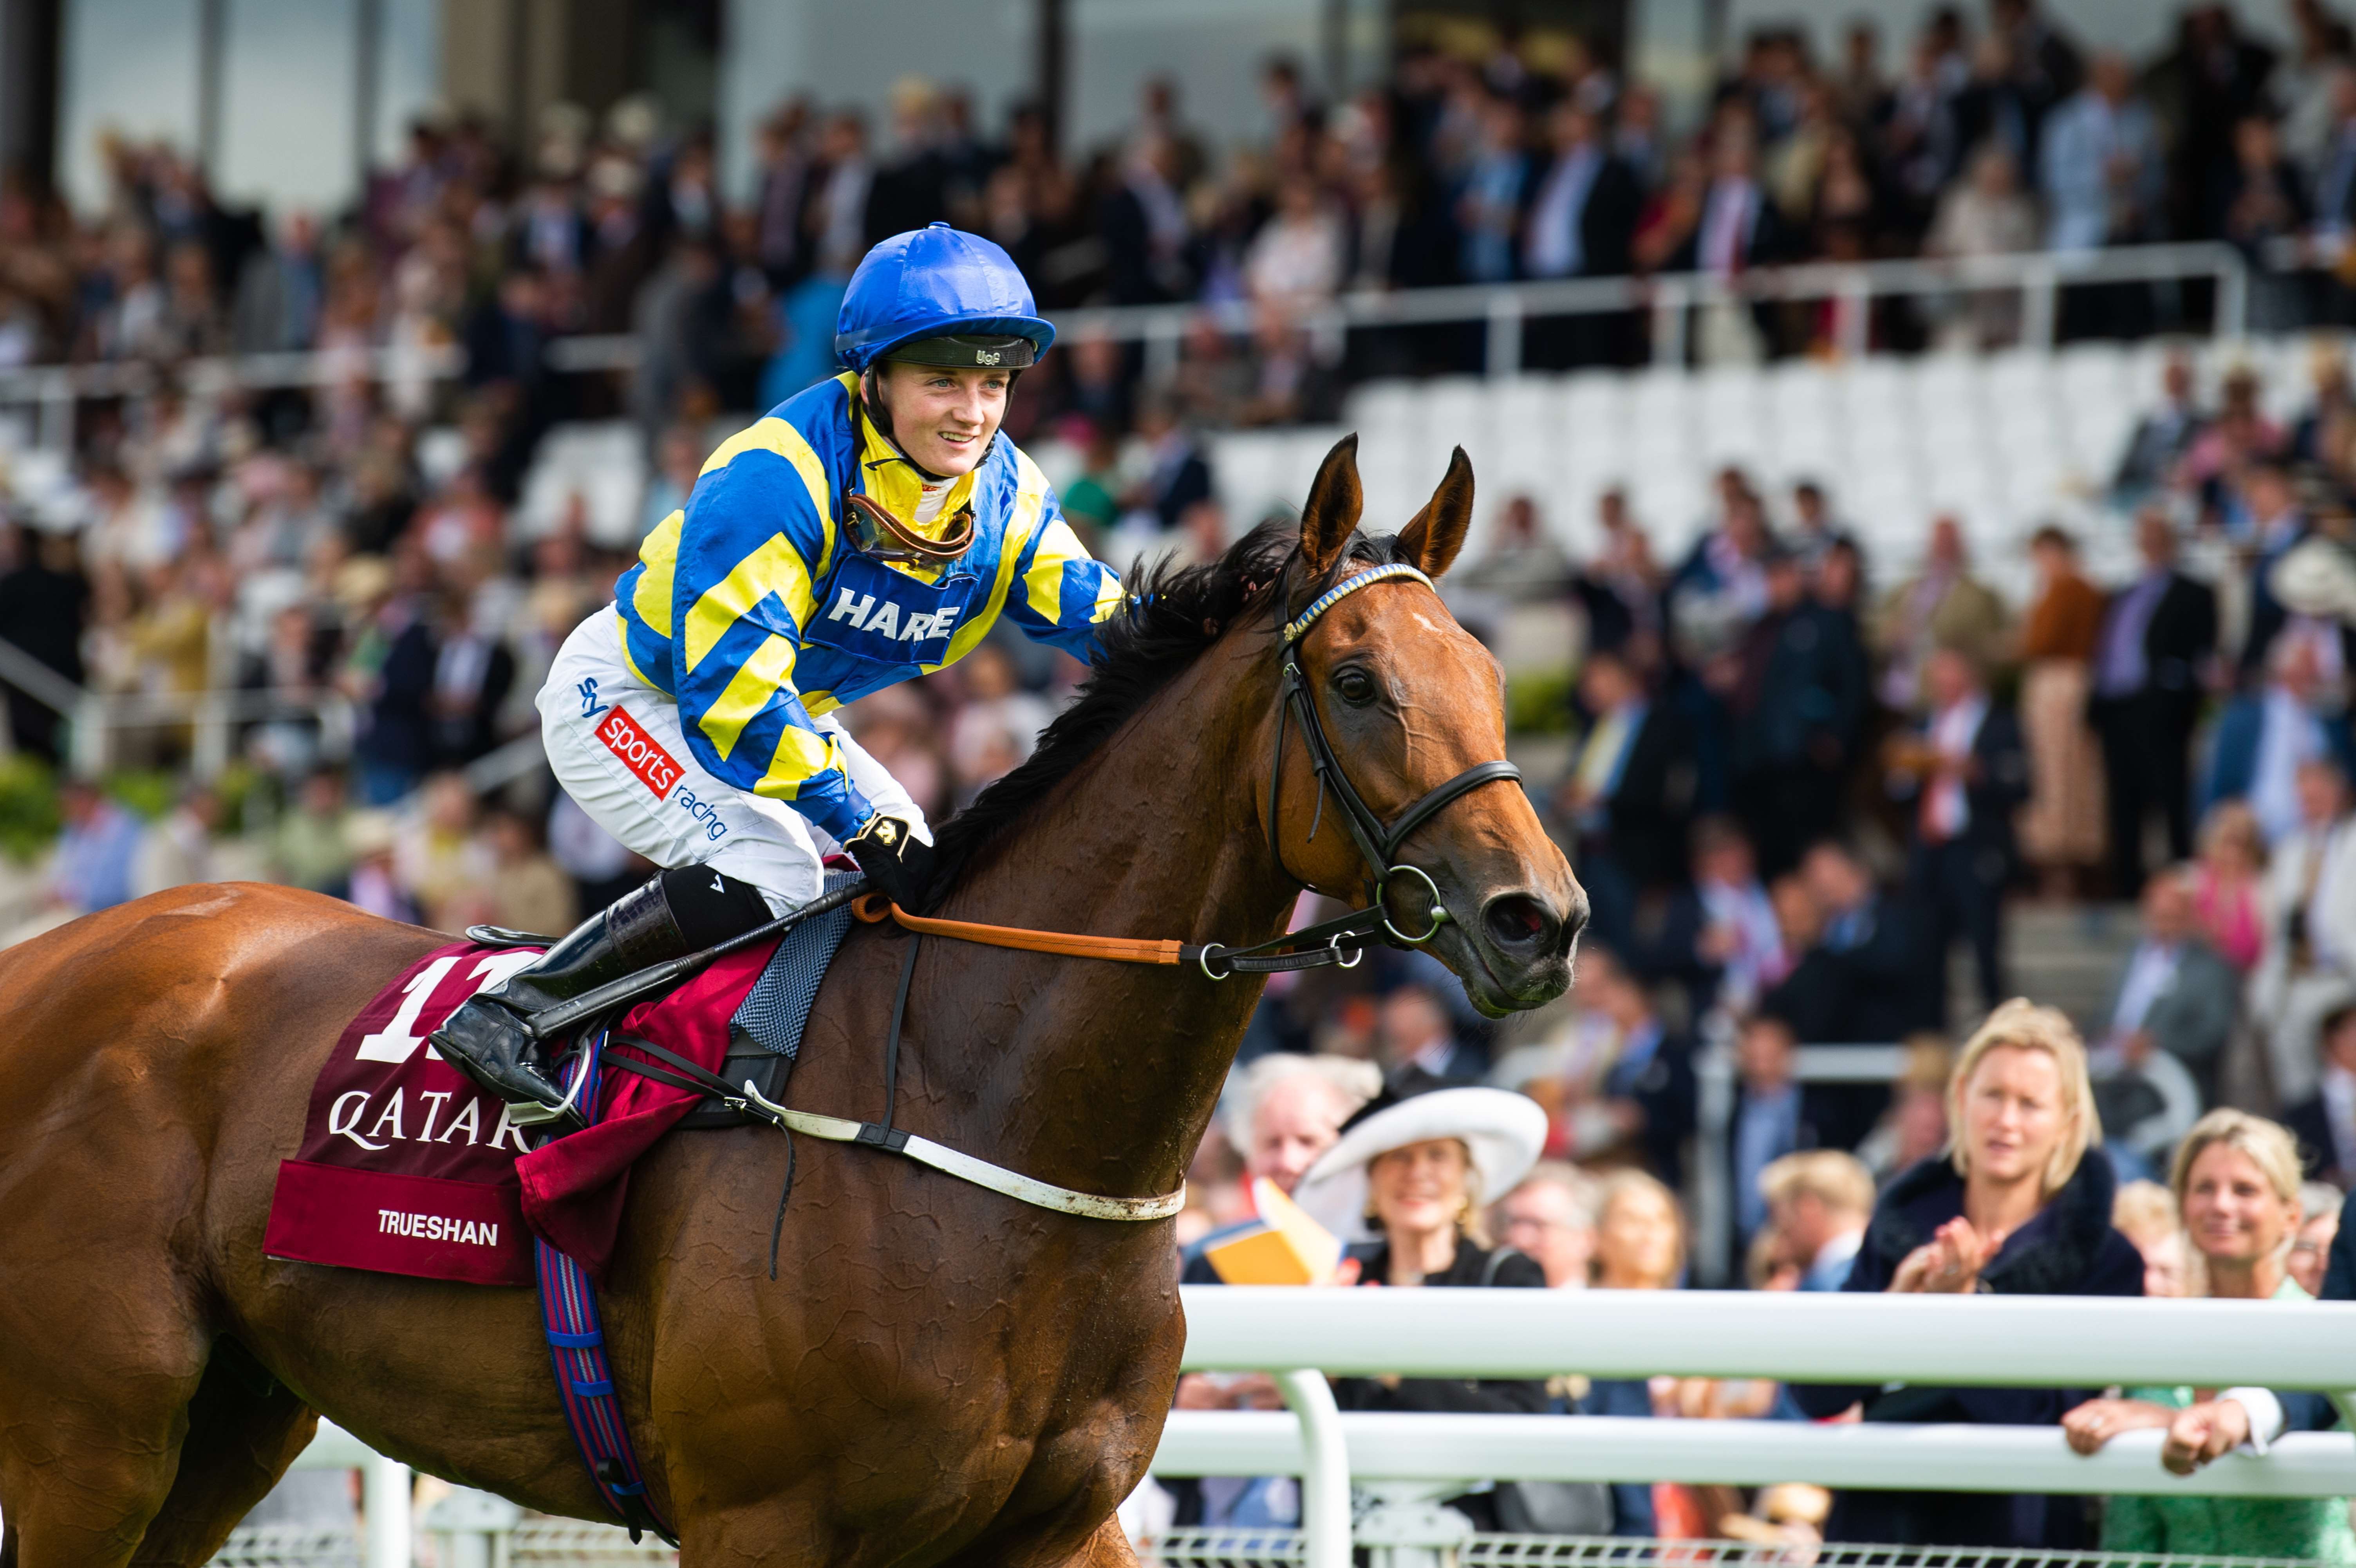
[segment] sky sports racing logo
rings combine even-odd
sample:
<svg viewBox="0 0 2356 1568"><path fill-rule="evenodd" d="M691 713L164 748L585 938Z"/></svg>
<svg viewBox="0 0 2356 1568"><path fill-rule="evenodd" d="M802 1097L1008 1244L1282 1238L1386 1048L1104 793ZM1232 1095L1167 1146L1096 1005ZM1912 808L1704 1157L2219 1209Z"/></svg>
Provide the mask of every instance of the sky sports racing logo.
<svg viewBox="0 0 2356 1568"><path fill-rule="evenodd" d="M602 743L659 800L666 798L683 774L681 765L633 722L625 709L616 705L596 733Z"/></svg>

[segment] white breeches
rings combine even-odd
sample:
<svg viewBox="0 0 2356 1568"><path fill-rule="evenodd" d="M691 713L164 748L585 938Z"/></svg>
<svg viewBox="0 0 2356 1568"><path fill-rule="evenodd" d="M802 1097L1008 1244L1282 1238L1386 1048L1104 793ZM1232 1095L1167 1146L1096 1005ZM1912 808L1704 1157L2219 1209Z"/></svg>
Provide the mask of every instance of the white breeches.
<svg viewBox="0 0 2356 1568"><path fill-rule="evenodd" d="M687 744L676 703L667 694L639 682L620 657L617 617L610 607L596 611L567 638L537 699L547 754L556 779L584 811L626 847L666 868L704 864L756 887L778 914L816 896L823 885L822 859L840 846L787 803L761 798L704 770ZM901 786L829 714L816 723L836 736L852 780L880 811L907 820L930 843L923 813Z"/></svg>

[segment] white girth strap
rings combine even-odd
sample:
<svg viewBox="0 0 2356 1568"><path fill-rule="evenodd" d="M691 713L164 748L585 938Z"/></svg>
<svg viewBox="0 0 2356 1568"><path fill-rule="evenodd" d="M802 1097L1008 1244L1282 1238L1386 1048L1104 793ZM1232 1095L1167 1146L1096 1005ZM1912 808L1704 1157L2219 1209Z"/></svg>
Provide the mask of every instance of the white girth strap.
<svg viewBox="0 0 2356 1568"><path fill-rule="evenodd" d="M874 1124L791 1110L766 1099L749 1079L742 1086L748 1101L785 1128L827 1141L861 1144L899 1154L974 1185L1045 1209L1093 1219L1129 1221L1157 1220L1176 1214L1184 1206L1184 1189L1153 1197L1122 1198L1087 1194L1031 1178L918 1136L895 1130L886 1135Z"/></svg>

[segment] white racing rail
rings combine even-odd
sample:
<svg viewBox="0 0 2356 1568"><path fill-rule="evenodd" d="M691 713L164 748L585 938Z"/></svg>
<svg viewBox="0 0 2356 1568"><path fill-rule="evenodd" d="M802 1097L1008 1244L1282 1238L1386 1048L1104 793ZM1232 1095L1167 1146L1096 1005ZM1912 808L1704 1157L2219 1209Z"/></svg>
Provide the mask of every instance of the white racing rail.
<svg viewBox="0 0 2356 1568"><path fill-rule="evenodd" d="M1159 1475L1291 1475L1301 1478L1302 1530L1258 1532L1251 1550L1194 1531L1170 1538L1167 1563L1285 1563L1343 1568L1352 1561L1354 1484L1376 1502L1355 1521L1358 1544L1376 1544L1391 1563L1512 1562L1652 1564L1627 1541L1603 1557L1569 1539L1447 1537L1462 1520L1430 1504L1483 1480L1669 1480L1752 1485L1781 1481L1963 1491L2299 1497L2356 1495L2356 1444L2345 1432L2285 1436L2265 1455L2233 1455L2189 1478L2171 1477L2158 1465L2158 1433L2129 1434L2091 1458L2070 1454L2056 1429L1339 1412L1323 1374L1491 1377L1693 1375L1879 1385L1892 1381L2010 1386L2256 1385L2330 1391L2356 1388L2356 1305L1685 1292L1346 1291L1189 1287L1182 1292L1190 1327L1184 1364L1191 1370L1271 1369L1291 1412L1173 1412L1153 1465ZM530 1531L555 1528L579 1551L622 1535L522 1523L518 1509L477 1493L459 1493L426 1526L449 1542L438 1561L454 1567L529 1557ZM367 1467L368 1568L406 1568L410 1554L407 1472L327 1426L302 1463ZM261 1563L250 1541L223 1561ZM1734 1553L1727 1563L1778 1560Z"/></svg>

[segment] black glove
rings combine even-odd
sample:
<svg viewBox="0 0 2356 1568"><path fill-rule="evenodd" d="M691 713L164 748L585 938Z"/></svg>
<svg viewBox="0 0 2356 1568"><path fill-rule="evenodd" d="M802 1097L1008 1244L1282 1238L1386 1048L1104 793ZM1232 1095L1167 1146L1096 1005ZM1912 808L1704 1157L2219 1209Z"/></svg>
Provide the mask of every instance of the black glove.
<svg viewBox="0 0 2356 1568"><path fill-rule="evenodd" d="M935 851L901 819L878 813L844 846L875 888L904 910L914 912L923 909L935 868Z"/></svg>

